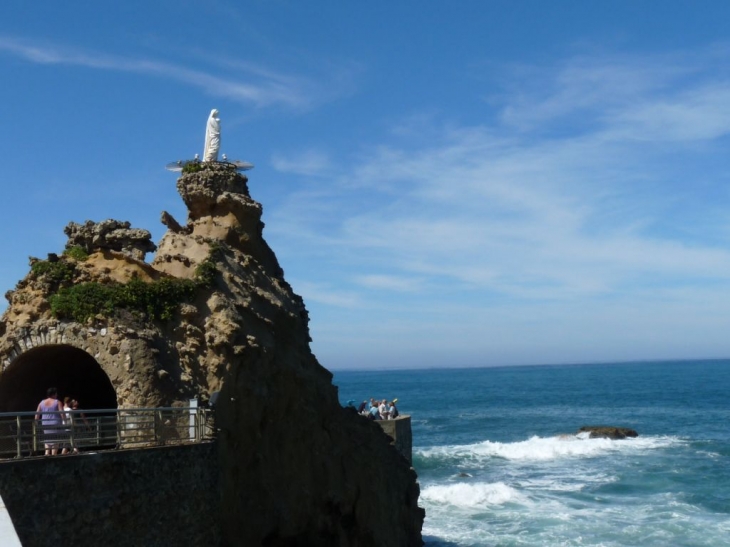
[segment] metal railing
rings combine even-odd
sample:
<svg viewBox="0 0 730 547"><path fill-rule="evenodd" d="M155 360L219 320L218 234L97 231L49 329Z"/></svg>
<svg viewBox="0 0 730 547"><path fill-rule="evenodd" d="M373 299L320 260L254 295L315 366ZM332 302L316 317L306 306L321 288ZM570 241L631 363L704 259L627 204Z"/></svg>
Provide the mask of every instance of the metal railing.
<svg viewBox="0 0 730 547"><path fill-rule="evenodd" d="M53 412L44 412L38 421L36 412L0 413L0 458L19 458L44 454L46 447L55 448L59 454L65 449L69 452L92 450L135 448L181 444L197 443L214 438L213 409L201 407L166 407L162 408L133 408Z"/></svg>

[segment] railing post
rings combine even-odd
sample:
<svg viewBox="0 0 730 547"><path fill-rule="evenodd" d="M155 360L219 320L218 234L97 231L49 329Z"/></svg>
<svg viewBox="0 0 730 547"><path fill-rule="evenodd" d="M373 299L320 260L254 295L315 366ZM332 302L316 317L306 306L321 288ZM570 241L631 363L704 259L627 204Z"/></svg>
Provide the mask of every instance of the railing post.
<svg viewBox="0 0 730 547"><path fill-rule="evenodd" d="M68 426L70 434L69 438L70 442L71 452L72 454L76 450L75 433L75 420L74 411L69 412L71 413L67 413L67 417L70 417Z"/></svg>
<svg viewBox="0 0 730 547"><path fill-rule="evenodd" d="M37 421L34 416L32 423L32 449L33 453L37 452L38 451L37 440Z"/></svg>
<svg viewBox="0 0 730 547"><path fill-rule="evenodd" d="M189 400L189 431L188 435L190 440L193 442L199 442L198 435L198 431L196 426L198 415L198 399L194 398Z"/></svg>
<svg viewBox="0 0 730 547"><path fill-rule="evenodd" d="M154 440L156 444L160 445L164 444L164 437L160 433L163 423L163 418L161 410L155 410L154 415Z"/></svg>
<svg viewBox="0 0 730 547"><path fill-rule="evenodd" d="M21 418L18 414L16 417L16 447L17 451L16 456L19 460L22 456L22 446L21 439L22 435L21 424Z"/></svg>

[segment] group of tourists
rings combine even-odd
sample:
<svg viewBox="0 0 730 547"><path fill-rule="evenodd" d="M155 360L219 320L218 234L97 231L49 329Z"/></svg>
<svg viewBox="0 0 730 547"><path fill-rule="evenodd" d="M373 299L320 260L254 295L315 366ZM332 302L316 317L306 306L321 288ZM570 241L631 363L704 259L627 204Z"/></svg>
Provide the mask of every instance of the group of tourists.
<svg viewBox="0 0 730 547"><path fill-rule="evenodd" d="M66 396L62 403L58 398L57 388L52 387L47 390L47 397L39 403L35 417L36 421L40 421L43 429L45 450L45 456L57 455L60 448L62 454L68 454L70 450L74 453L78 453L78 449L72 441L72 430L75 426L74 419L82 421L84 428L88 429L89 425L84 414L79 411L79 401Z"/></svg>
<svg viewBox="0 0 730 547"><path fill-rule="evenodd" d="M399 412L396 406L398 399L394 399L390 402L385 399L379 400L371 398L369 402L366 400L360 404L357 410L359 414L365 416L369 419L374 420L385 420L394 419L399 416Z"/></svg>

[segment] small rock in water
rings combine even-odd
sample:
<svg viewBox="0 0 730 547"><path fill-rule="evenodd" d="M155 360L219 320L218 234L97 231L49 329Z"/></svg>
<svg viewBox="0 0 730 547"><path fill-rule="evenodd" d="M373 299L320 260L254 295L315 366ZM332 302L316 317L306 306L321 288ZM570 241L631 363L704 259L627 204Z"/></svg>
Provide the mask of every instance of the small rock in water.
<svg viewBox="0 0 730 547"><path fill-rule="evenodd" d="M624 439L628 437L638 437L638 433L634 430L629 428L610 426L584 426L579 429L578 433L583 432L590 432L590 438L593 438Z"/></svg>

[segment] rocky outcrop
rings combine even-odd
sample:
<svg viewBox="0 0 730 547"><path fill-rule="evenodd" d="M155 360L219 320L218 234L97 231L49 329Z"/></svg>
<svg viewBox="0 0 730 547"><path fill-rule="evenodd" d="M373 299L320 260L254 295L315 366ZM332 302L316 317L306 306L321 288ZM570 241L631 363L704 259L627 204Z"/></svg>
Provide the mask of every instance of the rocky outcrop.
<svg viewBox="0 0 730 547"><path fill-rule="evenodd" d="M80 247L88 253L98 250L109 250L121 252L139 260L144 260L147 253L155 251L156 247L152 241L150 232L143 229L133 229L129 222L122 222L114 220L106 220L98 223L91 221L80 224L72 222L68 224L64 231L68 238L67 248Z"/></svg>
<svg viewBox="0 0 730 547"><path fill-rule="evenodd" d="M213 165L194 173L183 174L176 185L189 211L186 226L165 215L168 231L160 241L154 261L148 265L139 258L149 247L140 233L131 238L128 224L86 225L69 229L69 247L82 246L90 257L78 260L70 254L57 257L58 265L33 266L31 273L8 296L11 305L0 323L0 359L5 370L0 377L0 407L5 393L22 392L32 375L47 374L51 367L37 360L44 355L53 363L53 371L78 366L77 350L94 359L113 387L119 406L183 405L193 395L205 399L219 391L216 405L221 488L219 514L224 545L304 546L420 546L424 511L418 507L419 486L407 460L392 447L380 427L340 407L331 374L318 363L309 346L308 314L302 299L291 289L275 256L262 237L261 206L249 196L246 178L224 165ZM53 315L48 298L67 287L140 283L192 283L197 288L165 321L127 308L100 310L82 321Z"/></svg>
<svg viewBox="0 0 730 547"><path fill-rule="evenodd" d="M634 430L629 428L610 426L584 426L579 429L578 433L585 432L590 432L590 438L604 438L617 440L620 439L638 437L638 433Z"/></svg>

